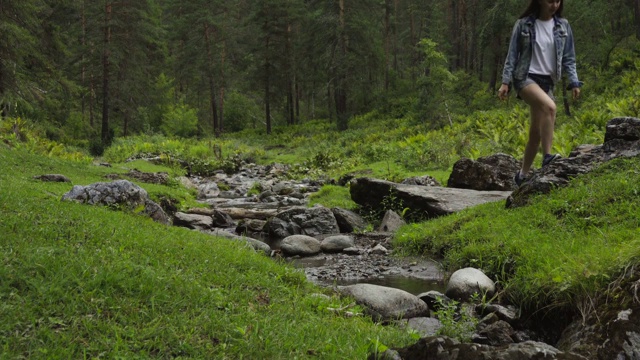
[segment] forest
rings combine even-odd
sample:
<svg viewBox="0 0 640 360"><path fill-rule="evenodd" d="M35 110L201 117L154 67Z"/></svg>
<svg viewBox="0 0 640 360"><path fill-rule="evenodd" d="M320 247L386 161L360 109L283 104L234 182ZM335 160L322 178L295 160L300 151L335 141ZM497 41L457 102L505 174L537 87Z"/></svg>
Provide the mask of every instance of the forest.
<svg viewBox="0 0 640 360"><path fill-rule="evenodd" d="M527 6L525 1L503 0L491 1L469 0L426 1L408 0L297 0L227 1L123 0L119 1L57 0L0 1L0 118L22 118L44 129L47 138L86 148L98 156L115 138L143 134L204 138L253 128L271 134L273 127L300 124L313 119L326 119L336 130L347 130L353 117L377 109L391 114L411 112L413 121L434 129L453 121L452 115L496 107L495 97L513 22ZM591 91L607 91L613 72L633 67L640 30L640 0L568 0L563 15L570 20L575 37L579 73ZM627 52L613 64L612 55L622 49Z"/></svg>

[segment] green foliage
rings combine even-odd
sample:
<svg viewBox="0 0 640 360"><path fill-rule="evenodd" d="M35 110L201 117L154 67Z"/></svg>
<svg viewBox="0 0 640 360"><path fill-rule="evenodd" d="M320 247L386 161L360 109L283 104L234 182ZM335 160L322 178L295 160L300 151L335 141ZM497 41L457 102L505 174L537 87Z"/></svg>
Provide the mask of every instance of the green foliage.
<svg viewBox="0 0 640 360"><path fill-rule="evenodd" d="M432 129L440 128L447 121L451 123L452 110L449 95L457 78L455 75L448 70L448 62L444 53L437 50L438 44L430 39L422 39L418 44L422 52L424 57L422 65L424 69L424 74L418 79L418 88L419 94L417 107L418 107L417 113L421 122L428 124Z"/></svg>
<svg viewBox="0 0 640 360"><path fill-rule="evenodd" d="M69 184L35 182L31 177L46 172L64 173L77 184L96 182L113 169L38 156L0 146L0 165L4 171L0 175L0 233L7 235L0 237L0 332L3 358L76 358L108 356L126 358L307 358L311 352L321 358L366 358L371 338L396 346L405 346L412 340L407 333L394 327L380 326L361 316L346 318L346 314L333 312L330 308L347 309L351 304L338 297L327 299L313 295L323 291L307 282L303 272L250 250L244 244L176 227L166 227L143 217L114 211L105 208L60 201L60 196L71 188Z"/></svg>
<svg viewBox="0 0 640 360"><path fill-rule="evenodd" d="M309 207L319 204L329 208L338 207L349 210L354 210L357 208L357 204L351 200L349 189L348 187L337 186L333 185L325 185L317 192L312 194L309 198Z"/></svg>
<svg viewBox="0 0 640 360"><path fill-rule="evenodd" d="M395 236L395 245L405 251L442 257L442 262L449 270L470 266L481 268L502 286L501 299L525 306L538 309L550 306L571 306L575 301L600 291L616 273L638 255L636 233L640 226L637 215L640 193L636 190L640 185L640 158L609 161L595 172L574 179L569 187L557 189L550 194L538 197L527 207L510 210L504 209L504 203L487 204L452 215L422 223L404 226Z"/></svg>
<svg viewBox="0 0 640 360"><path fill-rule="evenodd" d="M192 109L181 101L181 102L170 107L167 113L162 116L162 123L161 127L164 134L168 136L177 136L186 138L195 135L197 131L198 118L195 109Z"/></svg>
<svg viewBox="0 0 640 360"><path fill-rule="evenodd" d="M454 300L449 300L445 301L438 297L436 300L437 305L436 306L435 315L442 324L442 326L437 332L438 335L443 335L460 341L461 342L471 342L472 337L476 330L479 320L473 316L471 309L461 308L460 303Z"/></svg>
<svg viewBox="0 0 640 360"><path fill-rule="evenodd" d="M228 97L225 103L224 113L225 125L225 130L232 132L237 132L247 128L256 128L258 124L258 118L261 114L261 110L257 103L249 97L242 94L236 91L234 91L228 95Z"/></svg>

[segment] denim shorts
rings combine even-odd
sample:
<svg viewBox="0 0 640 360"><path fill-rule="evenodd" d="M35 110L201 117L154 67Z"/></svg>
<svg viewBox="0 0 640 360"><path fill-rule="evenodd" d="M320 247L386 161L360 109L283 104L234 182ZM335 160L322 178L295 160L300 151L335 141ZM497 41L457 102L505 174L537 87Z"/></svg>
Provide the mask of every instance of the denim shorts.
<svg viewBox="0 0 640 360"><path fill-rule="evenodd" d="M555 99L553 95L554 85L553 79L548 75L541 75L529 73L526 79L522 80L518 80L514 79L513 84L517 94L517 98L520 98L519 94L522 89L527 86L531 84L535 83L539 85L541 89L547 93L551 99Z"/></svg>

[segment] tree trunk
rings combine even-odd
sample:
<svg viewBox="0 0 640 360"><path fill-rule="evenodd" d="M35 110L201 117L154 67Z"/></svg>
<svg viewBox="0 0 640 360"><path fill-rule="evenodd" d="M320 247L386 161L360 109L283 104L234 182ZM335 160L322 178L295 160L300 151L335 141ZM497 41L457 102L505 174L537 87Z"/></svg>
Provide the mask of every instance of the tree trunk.
<svg viewBox="0 0 640 360"><path fill-rule="evenodd" d="M216 137L220 136L219 131L219 127L217 105L215 83L213 72L213 57L211 48L210 37L210 33L211 29L208 24L204 24L204 30L205 44L207 53L208 61L208 69L209 91L210 105L212 120L212 126Z"/></svg>
<svg viewBox="0 0 640 360"><path fill-rule="evenodd" d="M635 31L637 40L640 40L640 0L633 0L634 7L635 23Z"/></svg>
<svg viewBox="0 0 640 360"><path fill-rule="evenodd" d="M266 132L268 135L271 134L271 127L270 104L270 59L269 55L270 47L270 37L267 33L265 41L265 51L264 74L264 96L265 110ZM269 23L268 18L265 22L265 29L269 29Z"/></svg>
<svg viewBox="0 0 640 360"><path fill-rule="evenodd" d="M345 7L344 0L338 0L340 12L339 15L339 54L336 68L337 72L335 75L336 81L336 87L334 91L336 111L337 121L337 127L340 131L348 129L347 98L346 81L347 41L345 19Z"/></svg>
<svg viewBox="0 0 640 360"><path fill-rule="evenodd" d="M221 70L220 74L221 78L220 93L220 100L219 121L219 132L222 133L224 132L224 121L225 87L225 72L226 50L226 41L223 41L223 45L221 53Z"/></svg>
<svg viewBox="0 0 640 360"><path fill-rule="evenodd" d="M390 74L390 47L391 27L390 23L391 13L391 7L390 0L385 0L384 5L385 9L384 24L384 90L386 94L389 90Z"/></svg>
<svg viewBox="0 0 640 360"><path fill-rule="evenodd" d="M110 52L111 30L110 26L112 10L112 4L107 1L105 4L105 16L104 39L103 60L102 58L103 68L103 92L102 123L101 136L102 144L105 145L110 141L109 128L109 78L110 76L109 71L110 59L109 61Z"/></svg>
<svg viewBox="0 0 640 360"><path fill-rule="evenodd" d="M285 69L287 78L286 82L287 86L286 90L287 104L286 111L287 109L287 121L288 125L292 125L295 123L294 118L294 97L293 90L294 92L293 81L293 57L291 33L292 29L290 22L289 24L288 22L287 27L285 43Z"/></svg>

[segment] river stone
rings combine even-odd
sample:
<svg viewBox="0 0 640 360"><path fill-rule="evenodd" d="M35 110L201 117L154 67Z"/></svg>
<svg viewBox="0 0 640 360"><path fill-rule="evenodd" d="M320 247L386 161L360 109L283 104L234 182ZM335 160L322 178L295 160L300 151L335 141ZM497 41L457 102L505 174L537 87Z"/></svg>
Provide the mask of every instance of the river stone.
<svg viewBox="0 0 640 360"><path fill-rule="evenodd" d="M333 236L330 236L324 239L321 243L321 251L328 253L333 253L340 252L347 248L352 247L355 245L354 239L350 236L344 235L337 235Z"/></svg>
<svg viewBox="0 0 640 360"><path fill-rule="evenodd" d="M514 343L514 339L513 339L515 332L513 328L507 322L500 320L495 322L488 325L478 332L478 337L474 338L474 342L495 346L506 345Z"/></svg>
<svg viewBox="0 0 640 360"><path fill-rule="evenodd" d="M71 181L69 178L63 175L59 174L43 174L45 175L36 176L33 178L44 182L63 182L70 183Z"/></svg>
<svg viewBox="0 0 640 360"><path fill-rule="evenodd" d="M398 230L402 226L407 223L395 212L391 210L387 210L385 214L378 229L379 232L394 232Z"/></svg>
<svg viewBox="0 0 640 360"><path fill-rule="evenodd" d="M476 306L475 312L481 316L485 316L492 313L497 315L499 319L507 322L512 325L516 323L520 319L519 315L519 311L516 307L512 305L504 306L497 304L480 304Z"/></svg>
<svg viewBox="0 0 640 360"><path fill-rule="evenodd" d="M444 336L433 336L422 338L416 343L405 348L397 350L402 360L422 360L426 359L461 360L484 360L488 359L501 360L535 360L539 359L552 360L586 360L586 358L576 354L563 352L550 345L541 342L529 341L501 346L496 347L487 345L468 343L461 343L454 339Z"/></svg>
<svg viewBox="0 0 640 360"><path fill-rule="evenodd" d="M212 229L214 230L204 231L204 233L218 237L222 237L233 240L244 242L250 247L254 249L255 251L263 253L266 255L270 255L272 250L269 245L259 240L248 237L243 236L239 236L228 232L221 229Z"/></svg>
<svg viewBox="0 0 640 360"><path fill-rule="evenodd" d="M213 226L215 227L224 228L235 227L235 223L231 216L224 212L217 210L214 209L212 216L213 222Z"/></svg>
<svg viewBox="0 0 640 360"><path fill-rule="evenodd" d="M274 217L268 220L265 225L264 230L270 239L282 239L291 235L305 235L312 236L339 233L339 228L335 217L329 208L319 206L311 208L296 207L279 213Z"/></svg>
<svg viewBox="0 0 640 360"><path fill-rule="evenodd" d="M445 305L450 304L451 300L445 295L435 290L431 290L417 295L417 296L428 305L430 309L437 310L439 309L441 303Z"/></svg>
<svg viewBox="0 0 640 360"><path fill-rule="evenodd" d="M495 283L482 272L481 270L469 267L455 271L450 278L446 288L445 295L453 299L461 301L467 301L476 293L481 296L492 297L495 292Z"/></svg>
<svg viewBox="0 0 640 360"><path fill-rule="evenodd" d="M135 184L127 180L119 180L111 182L100 182L85 186L76 185L68 192L63 195L62 201L75 201L92 205L102 205L112 207L124 207L131 211L138 211L139 208L144 208L143 213L157 222L168 225L170 224L170 219L159 205L150 199L146 190Z"/></svg>
<svg viewBox="0 0 640 360"><path fill-rule="evenodd" d="M181 212L177 212L174 214L173 225L175 226L179 226L197 230L207 230L213 228L213 218L209 215L193 214L189 214Z"/></svg>
<svg viewBox="0 0 640 360"><path fill-rule="evenodd" d="M315 255L321 252L321 245L320 241L312 237L304 235L293 235L287 237L283 239L280 245L280 248L285 255L290 256L310 256Z"/></svg>
<svg viewBox="0 0 640 360"><path fill-rule="evenodd" d="M214 198L219 196L220 194L220 190L218 186L215 182L208 182L198 185L198 200L204 200Z"/></svg>
<svg viewBox="0 0 640 360"><path fill-rule="evenodd" d="M411 318L428 316L429 310L426 304L414 295L399 289L370 284L357 284L348 286L338 286L337 288L340 293L344 295L353 297L357 303L362 305L366 308L365 312L371 316L376 321L386 321L397 320L403 318Z"/></svg>
<svg viewBox="0 0 640 360"><path fill-rule="evenodd" d="M436 335L438 331L442 328L443 324L438 319L429 317L416 317L408 320L407 326L411 329L415 331L422 337L431 336Z"/></svg>
<svg viewBox="0 0 640 360"><path fill-rule="evenodd" d="M351 211L337 207L331 208L331 210L335 217L339 227L340 233L352 233L356 231L364 230L367 225L366 221L359 215Z"/></svg>

